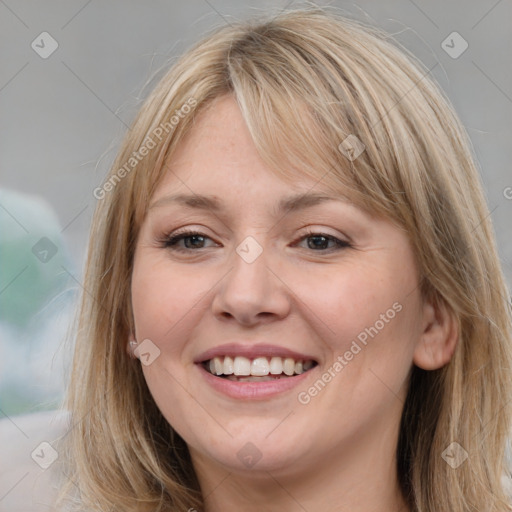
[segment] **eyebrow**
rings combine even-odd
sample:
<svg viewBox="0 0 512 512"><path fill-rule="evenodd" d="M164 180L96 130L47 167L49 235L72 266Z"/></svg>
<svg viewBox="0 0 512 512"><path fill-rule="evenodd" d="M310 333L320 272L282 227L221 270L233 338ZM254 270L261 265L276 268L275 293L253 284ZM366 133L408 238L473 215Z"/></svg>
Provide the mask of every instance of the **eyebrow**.
<svg viewBox="0 0 512 512"><path fill-rule="evenodd" d="M307 193L305 194L299 194L287 197L280 200L275 211L275 215L289 213L311 207L329 201L334 201L346 203L351 203L345 196L330 196L325 194L315 193ZM223 212L225 209L219 200L213 196L209 196L193 194L177 194L175 195L165 196L157 200L150 205L149 209L165 206L170 204L177 203L190 208L205 210L209 210L215 212Z"/></svg>

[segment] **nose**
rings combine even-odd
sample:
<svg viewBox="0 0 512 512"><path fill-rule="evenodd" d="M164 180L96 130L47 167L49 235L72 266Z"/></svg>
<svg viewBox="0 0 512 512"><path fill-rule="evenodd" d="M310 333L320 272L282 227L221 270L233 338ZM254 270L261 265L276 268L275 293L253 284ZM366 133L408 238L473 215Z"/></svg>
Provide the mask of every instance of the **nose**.
<svg viewBox="0 0 512 512"><path fill-rule="evenodd" d="M242 251L233 253L229 262L230 269L218 285L212 304L212 310L216 317L224 321L228 320L235 321L245 326L267 323L286 317L290 310L291 303L289 289L280 277L279 272L276 265L269 266L270 260L268 256L269 250L263 250L252 262Z"/></svg>

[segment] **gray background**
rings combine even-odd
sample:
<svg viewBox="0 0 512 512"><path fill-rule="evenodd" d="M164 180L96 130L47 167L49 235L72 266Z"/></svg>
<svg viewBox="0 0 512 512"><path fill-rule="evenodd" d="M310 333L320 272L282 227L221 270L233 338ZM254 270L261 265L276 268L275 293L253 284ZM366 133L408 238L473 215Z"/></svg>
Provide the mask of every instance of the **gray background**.
<svg viewBox="0 0 512 512"><path fill-rule="evenodd" d="M79 292L89 224L96 202L92 192L102 181L112 161L121 138L150 88L144 84L209 29L249 15L301 4L294 2L257 2L217 0L190 0L186 2L117 0L29 1L0 0L0 43L2 62L0 69L0 157L1 167L0 224L3 228L3 263L0 273L0 304L10 304L18 321L0 312L0 376L0 416L58 407L68 354L61 346ZM356 2L330 2L348 15L379 26L392 33L427 66L453 102L473 142L497 236L501 258L509 285L512 281L512 243L509 230L512 217L512 188L511 168L512 68L510 64L512 2L504 0L453 1L371 0ZM440 45L455 30L470 44L467 50L455 60ZM59 43L56 51L44 60L30 46L46 31ZM46 263L37 258L32 248L44 236L54 243L58 254ZM7 253L5 247L15 238L17 251Z"/></svg>

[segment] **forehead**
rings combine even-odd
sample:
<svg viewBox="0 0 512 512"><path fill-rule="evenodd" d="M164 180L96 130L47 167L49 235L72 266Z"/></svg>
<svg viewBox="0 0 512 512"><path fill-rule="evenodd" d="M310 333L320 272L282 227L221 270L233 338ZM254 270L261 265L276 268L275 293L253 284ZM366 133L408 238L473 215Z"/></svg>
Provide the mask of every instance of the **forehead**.
<svg viewBox="0 0 512 512"><path fill-rule="evenodd" d="M255 191L262 187L269 196L279 192L288 192L305 193L310 191L318 196L327 194L348 198L348 194L343 194L339 187L335 188L323 179L319 171L316 176L299 169L292 169L284 164L279 168L271 167L263 160L235 99L231 96L224 96L216 100L199 114L192 127L179 143L166 163L160 185L152 198L157 200L163 191L178 190L191 194L215 190L216 194L221 196L234 191L242 192L250 188Z"/></svg>
<svg viewBox="0 0 512 512"><path fill-rule="evenodd" d="M226 96L217 99L198 115L189 131L178 143L164 166L162 180L162 188L172 188L181 185L196 189L218 189L220 193L235 189L242 190L250 186L254 187L259 184L272 190L280 188L292 188L297 191L306 190L315 184L312 178L300 171L281 173L270 168L261 157L236 101L232 96Z"/></svg>
<svg viewBox="0 0 512 512"><path fill-rule="evenodd" d="M166 166L176 175L200 174L204 180L215 171L217 180L223 174L227 174L231 179L236 179L235 173L229 176L229 170L248 170L263 171L265 167L262 161L235 99L229 95L216 100L200 113L189 131L178 144Z"/></svg>
<svg viewBox="0 0 512 512"><path fill-rule="evenodd" d="M218 97L196 110L196 116L187 131L176 142L161 169L144 208L143 218L152 205L168 196L181 195L181 205L203 205L211 211L232 208L246 208L259 203L272 213L297 210L315 201L320 204L318 197L298 200L300 195L330 196L356 207L370 217L388 217L369 200L368 194L354 181L353 169L347 169L345 160L334 166L331 161L312 147L307 148L306 160L300 157L304 144L294 140L292 124L284 134L276 130L282 126L279 121L265 123L257 114L249 113L250 119L246 120L235 97L230 94ZM253 133L263 127L269 127L258 134ZM288 146L283 148L283 139Z"/></svg>

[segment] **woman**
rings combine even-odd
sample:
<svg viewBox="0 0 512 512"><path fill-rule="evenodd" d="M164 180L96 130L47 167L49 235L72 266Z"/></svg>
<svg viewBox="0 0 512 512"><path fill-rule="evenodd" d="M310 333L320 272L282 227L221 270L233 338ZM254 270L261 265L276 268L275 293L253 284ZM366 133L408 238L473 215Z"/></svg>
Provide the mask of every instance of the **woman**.
<svg viewBox="0 0 512 512"><path fill-rule="evenodd" d="M220 510L383 510L428 511L510 510L502 488L503 456L510 420L511 319L508 299L489 216L467 136L451 107L422 67L378 30L316 9L289 11L269 20L238 24L217 30L187 52L159 83L142 108L124 142L109 177L94 193L99 202L93 225L68 405L74 426L68 437L73 472L69 480L82 509L135 511Z"/></svg>

